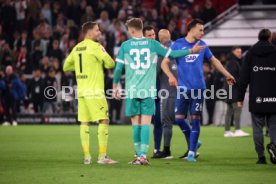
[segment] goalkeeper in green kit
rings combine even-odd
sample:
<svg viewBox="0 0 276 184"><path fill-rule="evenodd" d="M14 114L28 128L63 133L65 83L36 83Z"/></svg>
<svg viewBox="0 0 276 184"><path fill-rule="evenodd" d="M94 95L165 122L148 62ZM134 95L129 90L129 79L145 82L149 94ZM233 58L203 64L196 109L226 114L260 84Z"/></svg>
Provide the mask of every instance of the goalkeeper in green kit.
<svg viewBox="0 0 276 184"><path fill-rule="evenodd" d="M118 163L107 156L108 128L109 123L108 108L104 90L104 73L103 68L110 69L115 68L115 63L102 46L97 41L101 33L97 23L93 22L85 22L82 27L82 31L85 38L84 40L76 45L66 59L62 69L66 72L69 71L75 71L77 80L78 100L78 119L81 123L80 128L80 134L81 142L84 154L84 164L91 164L92 162L89 147L89 122L99 122L98 131L99 150L99 154L97 163L102 164L111 164Z"/></svg>
<svg viewBox="0 0 276 184"><path fill-rule="evenodd" d="M129 164L140 165L148 165L149 161L147 157L150 139L150 125L152 116L155 111L154 99L156 95L156 72L157 58L158 56L175 58L182 57L195 52L198 52L205 47L196 45L191 50L184 50L172 51L171 49L165 48L157 41L148 39L143 37L143 24L141 18L132 18L126 22L128 31L132 38L122 44L116 59L116 68L114 74L113 89L115 98L120 100L120 93L119 95L118 85L121 75L123 67L125 67L126 93L126 116L130 116L131 118L133 134L133 140L135 151L137 157Z"/></svg>

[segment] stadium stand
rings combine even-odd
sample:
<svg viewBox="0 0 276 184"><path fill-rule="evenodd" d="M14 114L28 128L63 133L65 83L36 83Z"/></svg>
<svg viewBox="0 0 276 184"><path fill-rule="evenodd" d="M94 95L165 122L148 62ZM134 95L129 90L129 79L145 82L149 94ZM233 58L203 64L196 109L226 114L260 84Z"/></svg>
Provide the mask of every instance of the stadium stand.
<svg viewBox="0 0 276 184"><path fill-rule="evenodd" d="M74 112L76 112L76 100L74 100L74 94L65 96L65 100L61 100L65 93L61 91L61 85L65 85L75 86L74 74L66 73L62 73L61 68L64 59L72 49L82 38L80 31L80 26L87 21L96 21L100 24L102 33L100 42L106 49L109 54L115 57L120 46L120 44L128 38L126 28L124 24L127 19L134 16L141 17L144 21L145 25L151 25L157 29L168 28L172 34L172 39L175 39L185 34L187 30L186 24L193 18L200 18L206 21L207 34L204 39L211 46L230 46L245 43L246 46L252 44L252 39L256 37L256 32L259 27L276 25L274 20L271 20L271 16L275 19L275 9L268 9L265 7L259 7L258 9L240 8L235 0L224 1L220 0L208 0L204 1L196 0L189 0L184 2L179 0L135 0L131 1L121 0L116 1L98 0L82 0L78 1L70 0L54 1L30 0L1 0L0 5L0 80L1 82L5 76L5 67L11 65L26 87L26 96L24 100L18 101L16 109L19 111L18 119L18 123L46 123L54 121L56 123L63 123L66 118L70 118L65 121L70 123L74 121ZM47 73L54 71L57 84L57 104L56 113L53 115L39 116L44 112L41 111L35 112L31 92L30 84L35 75L33 71L37 70L38 68L41 72L42 77L45 83L44 79ZM2 102L0 110L0 120L2 123L5 119L5 109ZM232 40L231 35L235 35L241 42L230 42L225 40ZM0 89L1 102L3 97L4 90ZM128 121L121 115L121 119L120 123ZM43 93L46 84L43 89L39 89L37 93ZM112 73L106 73L106 76L112 77ZM276 27L268 27L275 31ZM28 121L30 117L34 117L32 121ZM117 117L113 122L118 122ZM255 3L259 4L262 2L256 1ZM44 103L46 99L40 99ZM52 114L51 110L46 112ZM243 1L242 4L249 4ZM244 25L244 21L249 22ZM244 34L240 34L241 29ZM257 5L248 5L251 7Z"/></svg>

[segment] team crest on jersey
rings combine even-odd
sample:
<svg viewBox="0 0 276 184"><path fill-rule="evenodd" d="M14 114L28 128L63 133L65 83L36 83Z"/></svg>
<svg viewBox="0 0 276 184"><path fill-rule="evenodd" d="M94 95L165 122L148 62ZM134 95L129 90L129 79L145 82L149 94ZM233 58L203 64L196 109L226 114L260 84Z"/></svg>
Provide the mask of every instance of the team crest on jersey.
<svg viewBox="0 0 276 184"><path fill-rule="evenodd" d="M177 70L177 65L175 64L173 64L171 68L173 70Z"/></svg>
<svg viewBox="0 0 276 184"><path fill-rule="evenodd" d="M199 54L190 54L186 56L185 55L185 60L188 64L189 63L193 62L198 58Z"/></svg>

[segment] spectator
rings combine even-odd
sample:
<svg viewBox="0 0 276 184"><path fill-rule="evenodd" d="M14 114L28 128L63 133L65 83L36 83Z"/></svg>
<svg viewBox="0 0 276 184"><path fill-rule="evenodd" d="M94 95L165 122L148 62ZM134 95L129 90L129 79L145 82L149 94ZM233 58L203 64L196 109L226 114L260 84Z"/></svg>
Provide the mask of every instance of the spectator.
<svg viewBox="0 0 276 184"><path fill-rule="evenodd" d="M43 20L44 19L46 19L50 26L51 25L52 27L52 11L50 7L50 3L49 1L45 1L44 5L43 6L41 12Z"/></svg>
<svg viewBox="0 0 276 184"><path fill-rule="evenodd" d="M51 49L50 47L48 50L47 55L50 59L55 58L57 58L59 61L61 66L61 62L62 62L64 58L63 53L61 49L59 47L60 44L58 39L54 39L52 43Z"/></svg>
<svg viewBox="0 0 276 184"><path fill-rule="evenodd" d="M3 92L3 104L6 120L7 121L2 124L5 126L10 125L11 122L13 126L17 126L17 111L18 105L20 100L24 100L26 92L26 90L23 84L15 74L14 74L12 66L8 65L10 66L7 66L5 72L6 74L4 78L4 87L5 85Z"/></svg>
<svg viewBox="0 0 276 184"><path fill-rule="evenodd" d="M228 98L226 101L228 108L226 115L225 126L225 130L224 137L238 137L249 136L249 134L241 130L240 129L240 123L241 107L238 107L237 103L238 101L238 87L235 83L232 87L232 98ZM229 54L227 59L228 61L226 65L226 69L234 76L236 80L239 80L240 76L241 63L242 55L242 49L238 46L234 46L232 49L231 53ZM230 129L232 118L233 118L235 125L235 131L233 134L230 130ZM229 91L229 87L226 83L225 86L226 91Z"/></svg>
<svg viewBox="0 0 276 184"><path fill-rule="evenodd" d="M94 11L93 10L91 6L87 6L85 9L85 13L81 18L81 25L84 25L82 24L88 21L94 21L95 19Z"/></svg>
<svg viewBox="0 0 276 184"><path fill-rule="evenodd" d="M59 13L60 15L61 10L61 6L59 1L55 1L53 2L52 15L52 26L55 26L57 24L57 20ZM76 15L74 11L73 13L71 12L70 12L71 15ZM81 16L76 16L79 17ZM74 0L73 2L75 2Z"/></svg>
<svg viewBox="0 0 276 184"><path fill-rule="evenodd" d="M49 95L44 95L43 110L41 111L45 114L46 113L56 113L57 109L57 98L56 96L52 98L51 94L55 93L55 91L50 91L52 90L49 91ZM53 88L51 89L57 89L57 82L55 76L55 70L53 68L49 68L47 72L47 74L45 78L44 79L44 87L43 91L45 94L45 90Z"/></svg>
<svg viewBox="0 0 276 184"><path fill-rule="evenodd" d="M268 125L269 129L270 139L271 143L267 145L267 149L270 155L270 159L272 163L276 164L276 105L275 101L276 87L274 84L276 84L276 77L275 73L276 63L276 51L275 46L271 44L271 34L270 30L266 29L262 29L259 33L258 37L259 41L255 44L250 49L246 55L245 59L242 65L241 74L239 82L239 94L238 98L239 102L239 105L241 105L245 95L246 89L249 83L249 111L251 112L252 118L253 136L255 145L255 149L258 155L258 159L257 164L266 164L266 160L264 152L264 143L263 128L265 125L265 120L267 120Z"/></svg>
<svg viewBox="0 0 276 184"><path fill-rule="evenodd" d="M211 90L214 83L214 74L212 70L211 65L209 63L205 62L203 65L204 80L205 80L206 85L206 89L207 89ZM215 100L216 99L206 98L204 102L205 102L206 108L208 115L208 120L207 125L212 125L213 123L213 119L215 104Z"/></svg>
<svg viewBox="0 0 276 184"><path fill-rule="evenodd" d="M206 23L207 23L215 18L217 14L215 9L212 4L212 1L210 0L206 0L205 3L205 7L204 7L202 12L201 19Z"/></svg>
<svg viewBox="0 0 276 184"><path fill-rule="evenodd" d="M109 15L107 11L102 11L100 15L100 17L97 21L97 23L99 23L101 30L101 31L106 30L107 30L107 29L110 25L111 24L109 19Z"/></svg>
<svg viewBox="0 0 276 184"><path fill-rule="evenodd" d="M183 35L187 34L188 31L187 28L188 23L193 19L188 9L185 9L182 13L182 15L178 22L178 28L180 32L181 35Z"/></svg>
<svg viewBox="0 0 276 184"><path fill-rule="evenodd" d="M30 50L31 52L31 42L29 38L28 39L28 34L26 30L24 30L21 32L21 36L18 42L17 41L17 46L16 48L18 52L19 50L22 46L25 46L29 52Z"/></svg>
<svg viewBox="0 0 276 184"><path fill-rule="evenodd" d="M6 0L2 5L1 9L2 9L0 17L6 17L2 19L2 23L4 32L7 33L7 37L6 42L10 45L8 46L12 46L12 41L13 37L12 33L15 31L16 25L16 11L14 7L12 5L11 0Z"/></svg>
<svg viewBox="0 0 276 184"><path fill-rule="evenodd" d="M171 34L172 38L172 40L174 40L178 39L180 35L176 28L176 23L175 22L171 20L168 25L168 29Z"/></svg>
<svg viewBox="0 0 276 184"><path fill-rule="evenodd" d="M25 28L26 12L27 8L27 4L26 0L15 0L14 5L16 12L16 18L18 25L16 26L20 29Z"/></svg>
<svg viewBox="0 0 276 184"><path fill-rule="evenodd" d="M28 52L26 47L25 46L21 46L17 59L17 61L16 68L21 72L27 74L31 74L32 72L32 66L31 59Z"/></svg>
<svg viewBox="0 0 276 184"><path fill-rule="evenodd" d="M4 100L3 91L5 88L5 83L3 79L4 77L4 72L0 70L0 123L2 123L4 119L4 113L3 102Z"/></svg>
<svg viewBox="0 0 276 184"><path fill-rule="evenodd" d="M29 29L27 30L29 30L28 34L31 34L33 30L39 23L40 14L41 6L42 6L40 0L31 0L33 1L28 1L27 16L27 22L28 22L27 24Z"/></svg>
<svg viewBox="0 0 276 184"><path fill-rule="evenodd" d="M0 66L4 67L4 68L9 65L14 66L15 66L16 60L16 59L11 49L10 48L9 44L4 41L2 41L0 49Z"/></svg>
<svg viewBox="0 0 276 184"><path fill-rule="evenodd" d="M36 40L34 44L34 51L31 55L32 70L37 69L41 68L40 67L40 60L41 60L43 56L40 46L40 41L38 40Z"/></svg>
<svg viewBox="0 0 276 184"><path fill-rule="evenodd" d="M132 4L128 3L130 2L126 0L122 0L122 10L124 10L126 14L126 18L127 20L133 17L133 13L134 13Z"/></svg>
<svg viewBox="0 0 276 184"><path fill-rule="evenodd" d="M50 65L49 58L46 56L44 56L41 60L41 66L40 64L41 67L40 68L43 74L46 74L50 67Z"/></svg>
<svg viewBox="0 0 276 184"><path fill-rule="evenodd" d="M40 68L39 70L38 68L33 71L33 77L30 82L28 88L28 96L31 101L33 105L34 111L36 113L41 113L42 111L44 100L43 90L44 88L43 84L43 80L42 78Z"/></svg>
<svg viewBox="0 0 276 184"><path fill-rule="evenodd" d="M76 82L74 74L70 72L64 72L61 78L61 87L65 87L64 88L64 89L62 88L62 92L64 96L63 100L62 98L62 102L61 109L62 107L62 112L67 113L71 113L75 111L76 109L74 105L75 97L76 94L73 92L74 93L70 93L70 90L66 87L72 87L76 86ZM69 92L69 96L68 94Z"/></svg>
<svg viewBox="0 0 276 184"><path fill-rule="evenodd" d="M12 49L13 47L13 52L16 53L17 53L18 49L17 47L20 37L20 33L17 31L16 30L13 34L13 45Z"/></svg>
<svg viewBox="0 0 276 184"><path fill-rule="evenodd" d="M112 21L114 19L117 18L119 11L119 6L117 5L119 5L118 1L114 0L113 0L111 4L111 8L109 12L109 16Z"/></svg>
<svg viewBox="0 0 276 184"><path fill-rule="evenodd" d="M199 4L196 4L193 8L192 13L192 17L195 18L201 18L202 12L201 8L200 8Z"/></svg>

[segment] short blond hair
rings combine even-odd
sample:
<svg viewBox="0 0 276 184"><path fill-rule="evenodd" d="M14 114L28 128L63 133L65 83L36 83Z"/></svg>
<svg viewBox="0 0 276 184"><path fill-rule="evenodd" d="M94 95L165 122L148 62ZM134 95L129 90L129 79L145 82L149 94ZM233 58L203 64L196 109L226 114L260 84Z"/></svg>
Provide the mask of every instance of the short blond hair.
<svg viewBox="0 0 276 184"><path fill-rule="evenodd" d="M138 31L142 31L143 29L143 24L142 19L138 18L133 18L129 19L126 23L126 26L129 28L133 28L137 30Z"/></svg>

